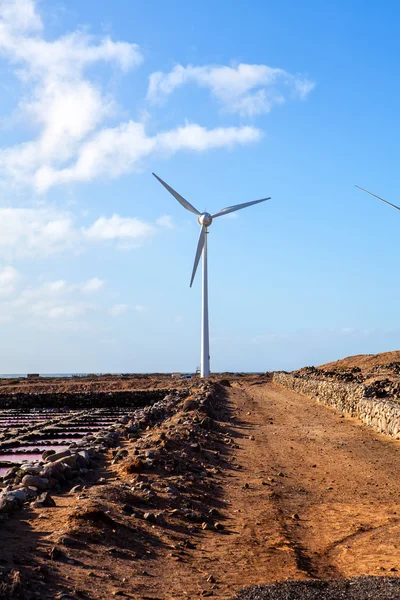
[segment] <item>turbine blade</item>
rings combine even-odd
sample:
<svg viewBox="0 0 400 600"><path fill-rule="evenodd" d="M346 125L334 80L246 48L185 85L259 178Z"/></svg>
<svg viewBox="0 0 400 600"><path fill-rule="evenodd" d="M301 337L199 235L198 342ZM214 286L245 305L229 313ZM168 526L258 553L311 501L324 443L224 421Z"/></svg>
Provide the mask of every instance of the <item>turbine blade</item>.
<svg viewBox="0 0 400 600"><path fill-rule="evenodd" d="M178 201L182 206L193 213L197 215L197 216L201 214L198 210L194 207L178 193L159 177L154 173L152 173L155 177Z"/></svg>
<svg viewBox="0 0 400 600"><path fill-rule="evenodd" d="M200 258L203 250L205 239L205 235L206 229L203 224L200 233L197 248L195 257L193 269L190 283L190 287L191 287L195 276Z"/></svg>
<svg viewBox="0 0 400 600"><path fill-rule="evenodd" d="M393 204L376 195L361 187L357 185L354 186L361 190L382 201L383 202L397 209L398 210L400 210L400 207Z"/></svg>
<svg viewBox="0 0 400 600"><path fill-rule="evenodd" d="M247 207L256 204L263 202L267 200L271 199L271 197L267 197L269 198L266 198L241 204L235 205L236 206L227 207L212 215L213 219L220 216L223 216L230 213Z"/></svg>

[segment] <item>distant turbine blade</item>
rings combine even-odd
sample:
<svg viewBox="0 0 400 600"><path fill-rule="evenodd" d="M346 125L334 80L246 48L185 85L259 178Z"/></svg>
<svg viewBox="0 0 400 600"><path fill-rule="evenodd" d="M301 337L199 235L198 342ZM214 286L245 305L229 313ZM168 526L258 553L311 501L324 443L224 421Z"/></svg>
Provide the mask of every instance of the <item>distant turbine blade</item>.
<svg viewBox="0 0 400 600"><path fill-rule="evenodd" d="M395 208L400 211L400 207L397 206L391 203L376 195L361 187L357 185L354 186L363 191L364 191L374 197Z"/></svg>
<svg viewBox="0 0 400 600"><path fill-rule="evenodd" d="M175 197L182 206L193 213L197 215L198 215L202 214L196 209L186 200L178 193L159 177L154 173L152 173L159 182Z"/></svg>
<svg viewBox="0 0 400 600"><path fill-rule="evenodd" d="M202 252L204 246L206 229L204 225L202 225L200 233L197 248L195 257L193 269L190 283L190 287L191 287L197 270L198 265Z"/></svg>
<svg viewBox="0 0 400 600"><path fill-rule="evenodd" d="M227 207L212 215L212 218L217 218L215 217L223 216L230 213L247 207L256 204L263 202L267 200L271 199L271 197L267 197L269 198L266 198L254 201L236 205L235 206Z"/></svg>

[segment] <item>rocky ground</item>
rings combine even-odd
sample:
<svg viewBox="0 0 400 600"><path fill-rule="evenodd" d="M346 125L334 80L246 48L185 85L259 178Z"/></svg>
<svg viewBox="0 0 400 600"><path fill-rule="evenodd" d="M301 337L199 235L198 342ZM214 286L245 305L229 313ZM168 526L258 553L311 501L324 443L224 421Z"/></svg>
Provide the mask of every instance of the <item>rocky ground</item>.
<svg viewBox="0 0 400 600"><path fill-rule="evenodd" d="M37 379L18 378L14 379L0 379L0 397L26 393L33 396L39 394L77 394L81 393L94 394L98 392L119 392L167 389L172 388L183 389L200 382L198 375L192 375L189 379L184 377L171 377L171 374L127 374L125 375L93 375L69 377L41 377ZM211 381L216 381L228 376L232 381L240 380L244 377L250 380L258 375L228 374L211 375Z"/></svg>
<svg viewBox="0 0 400 600"><path fill-rule="evenodd" d="M366 393L366 397L387 399L400 401L400 351L394 351L372 355L361 355L353 356L316 367L312 366L303 368L293 372L296 377L308 379L319 379L347 383L360 383L367 387Z"/></svg>
<svg viewBox="0 0 400 600"><path fill-rule="evenodd" d="M0 597L27 599L108 599L115 596L139 599L219 598L317 600L347 598L400 598L400 502L400 458L398 442L385 438L348 417L293 392L279 388L263 376L224 378L204 385L194 381L187 394L179 392L151 406L134 410L127 420L115 424L113 437L97 441L99 456L87 457L98 464L82 467L87 470L46 490L56 505L43 506L36 497L26 498L11 513L3 513L0 525ZM12 489L26 487L19 473L10 483ZM51 454L41 467L62 465L64 456L51 461Z"/></svg>

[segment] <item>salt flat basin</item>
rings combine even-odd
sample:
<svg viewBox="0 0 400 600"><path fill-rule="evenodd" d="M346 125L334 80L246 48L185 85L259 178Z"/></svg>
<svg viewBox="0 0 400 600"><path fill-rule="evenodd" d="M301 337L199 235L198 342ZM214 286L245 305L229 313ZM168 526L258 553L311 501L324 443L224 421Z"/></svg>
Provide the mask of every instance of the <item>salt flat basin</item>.
<svg viewBox="0 0 400 600"><path fill-rule="evenodd" d="M58 433L57 431L59 439L66 439L70 440L74 439L75 441L79 440L84 436L91 432L91 430L89 429L82 432L82 431L77 432L77 431L70 432L66 432Z"/></svg>
<svg viewBox="0 0 400 600"><path fill-rule="evenodd" d="M42 453L28 453L24 454L20 453L10 453L6 454L0 454L0 463L4 461L11 462L19 463L24 462L32 462L37 461L42 459Z"/></svg>
<svg viewBox="0 0 400 600"><path fill-rule="evenodd" d="M20 446L16 448L7 449L7 452L11 452L22 457L30 456L33 450L39 449L41 453L47 450L55 450L56 452L64 450L68 448L70 444L61 444L57 445L51 444L45 445L37 443L33 445L27 446ZM0 453L0 461L3 460L4 455Z"/></svg>
<svg viewBox="0 0 400 600"><path fill-rule="evenodd" d="M82 436L76 437L69 437L61 436L57 438L30 440L25 444L26 446L37 447L45 446L47 450L51 446L59 447L59 445L63 443L68 445L74 442L78 442L82 440Z"/></svg>

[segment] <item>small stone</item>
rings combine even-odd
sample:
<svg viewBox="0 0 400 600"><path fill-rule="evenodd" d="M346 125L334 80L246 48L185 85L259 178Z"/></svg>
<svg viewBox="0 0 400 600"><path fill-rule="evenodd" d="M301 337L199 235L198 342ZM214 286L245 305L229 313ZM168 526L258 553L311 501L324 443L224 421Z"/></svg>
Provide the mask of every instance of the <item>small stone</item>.
<svg viewBox="0 0 400 600"><path fill-rule="evenodd" d="M218 522L217 521L214 525L214 528L219 531L225 530L224 529L224 527L222 523Z"/></svg>
<svg viewBox="0 0 400 600"><path fill-rule="evenodd" d="M70 537L66 536L63 536L59 539L59 543L63 544L62 545L70 547L75 545L80 543L76 540Z"/></svg>
<svg viewBox="0 0 400 600"><path fill-rule="evenodd" d="M212 529L212 525L208 522L203 522L201 527L202 527L203 530L210 530Z"/></svg>
<svg viewBox="0 0 400 600"><path fill-rule="evenodd" d="M82 485L78 484L71 488L70 493L71 494L73 494L82 491Z"/></svg>
<svg viewBox="0 0 400 600"><path fill-rule="evenodd" d="M57 505L56 504L49 492L43 492L39 497L38 495L36 502L40 504L44 507L54 507Z"/></svg>
<svg viewBox="0 0 400 600"><path fill-rule="evenodd" d="M50 550L49 555L51 560L58 560L62 558L63 556L63 554L60 549L55 546Z"/></svg>
<svg viewBox="0 0 400 600"><path fill-rule="evenodd" d="M231 385L228 379L222 379L219 381L220 385L221 385L225 387L231 387Z"/></svg>
<svg viewBox="0 0 400 600"><path fill-rule="evenodd" d="M143 516L144 519L150 522L155 522L156 520L156 515L154 513L150 512L145 512Z"/></svg>
<svg viewBox="0 0 400 600"><path fill-rule="evenodd" d="M52 455L56 454L55 450L51 449L47 450L45 450L42 454L42 459L44 460L48 457Z"/></svg>
<svg viewBox="0 0 400 600"><path fill-rule="evenodd" d="M49 480L46 478L41 477L37 475L25 475L22 479L22 483L24 486L37 488L38 490L43 491L48 490L49 486Z"/></svg>

